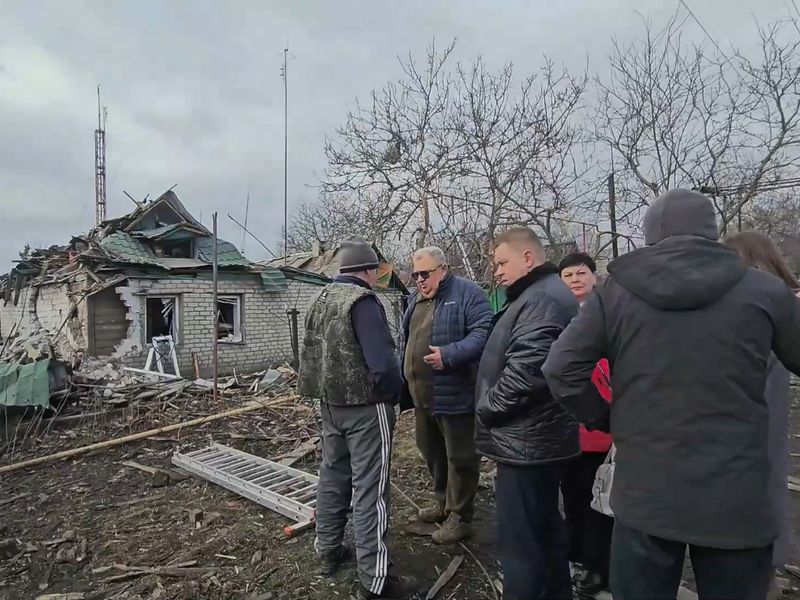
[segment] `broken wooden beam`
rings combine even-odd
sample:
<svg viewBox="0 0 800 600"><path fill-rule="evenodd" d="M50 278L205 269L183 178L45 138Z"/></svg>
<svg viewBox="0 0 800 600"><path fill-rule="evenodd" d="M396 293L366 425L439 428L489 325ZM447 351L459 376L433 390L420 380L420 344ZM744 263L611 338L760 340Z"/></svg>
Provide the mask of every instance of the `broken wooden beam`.
<svg viewBox="0 0 800 600"><path fill-rule="evenodd" d="M275 407L296 400L297 396L288 396L268 401L253 400L238 408L191 420L138 433L56 453L0 467L0 474L6 473L25 468L29 468L43 464L77 456L147 438L152 436L177 430L187 427L192 427L224 418L249 412L259 409Z"/></svg>
<svg viewBox="0 0 800 600"><path fill-rule="evenodd" d="M443 572L430 589L426 595L425 600L433 600L438 593L446 586L455 575L457 571L460 567L464 560L464 555L459 555L454 557L445 571Z"/></svg>
<svg viewBox="0 0 800 600"><path fill-rule="evenodd" d="M171 482L178 482L183 481L189 478L189 474L176 469L152 467L133 461L123 461L119 464L148 473L152 476L152 487L163 487L167 485Z"/></svg>

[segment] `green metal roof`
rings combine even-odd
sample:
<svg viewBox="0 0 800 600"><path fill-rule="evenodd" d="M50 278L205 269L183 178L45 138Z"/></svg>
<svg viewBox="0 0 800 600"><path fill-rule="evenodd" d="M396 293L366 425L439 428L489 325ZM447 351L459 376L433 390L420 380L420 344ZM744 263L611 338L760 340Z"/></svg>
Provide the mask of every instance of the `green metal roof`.
<svg viewBox="0 0 800 600"><path fill-rule="evenodd" d="M117 231L107 236L100 241L100 246L115 258L126 263L143 264L158 266L158 260L150 249L129 234L121 231Z"/></svg>
<svg viewBox="0 0 800 600"><path fill-rule="evenodd" d="M288 284L284 275L279 269L268 267L265 270L260 272L263 289L268 292L280 292L288 289Z"/></svg>
<svg viewBox="0 0 800 600"><path fill-rule="evenodd" d="M147 229L132 231L131 234L137 237L141 237L149 239L190 239L198 237L198 232L195 228L184 223L176 223L178 224L165 225L152 229Z"/></svg>
<svg viewBox="0 0 800 600"><path fill-rule="evenodd" d="M232 243L222 240L218 240L217 244L218 266L250 266L250 261L243 257ZM213 248L214 250L213 238L198 238L196 241L198 259L211 264L213 260Z"/></svg>
<svg viewBox="0 0 800 600"><path fill-rule="evenodd" d="M21 366L16 363L0 363L0 405L22 407L35 406L48 407L50 395L50 380L49 373L50 359L46 359Z"/></svg>
<svg viewBox="0 0 800 600"><path fill-rule="evenodd" d="M332 278L322 274L302 270L291 267L280 267L279 269L287 279L295 280L320 286L324 286L332 282Z"/></svg>

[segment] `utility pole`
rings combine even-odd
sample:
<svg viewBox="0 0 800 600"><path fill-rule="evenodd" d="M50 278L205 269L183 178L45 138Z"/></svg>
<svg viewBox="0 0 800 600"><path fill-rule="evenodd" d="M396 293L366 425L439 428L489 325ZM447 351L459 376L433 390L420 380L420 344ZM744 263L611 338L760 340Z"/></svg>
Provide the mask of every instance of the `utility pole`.
<svg viewBox="0 0 800 600"><path fill-rule="evenodd" d="M286 266L288 258L288 68L288 54L289 52L288 43L283 52L284 59L281 74L284 85L284 266Z"/></svg>
<svg viewBox="0 0 800 600"><path fill-rule="evenodd" d="M97 88L98 127L95 131L95 188L96 210L96 226L106 220L106 156L105 127L107 116L107 108L101 107L100 86L98 83Z"/></svg>
<svg viewBox="0 0 800 600"><path fill-rule="evenodd" d="M212 276L212 310L213 314L212 333L213 392L213 400L216 402L218 398L218 324L219 313L218 300L218 249L217 226L217 212L212 213L213 249Z"/></svg>
<svg viewBox="0 0 800 600"><path fill-rule="evenodd" d="M612 254L613 258L617 258L619 255L618 240L616 214L616 205L615 182L614 172L612 171L608 177L609 209L609 213L610 227L612 235Z"/></svg>

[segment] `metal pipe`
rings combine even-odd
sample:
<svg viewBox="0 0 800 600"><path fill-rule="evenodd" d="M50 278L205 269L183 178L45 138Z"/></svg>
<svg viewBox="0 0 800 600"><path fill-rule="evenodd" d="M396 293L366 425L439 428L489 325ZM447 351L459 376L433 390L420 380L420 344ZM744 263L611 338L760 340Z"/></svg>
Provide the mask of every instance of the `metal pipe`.
<svg viewBox="0 0 800 600"><path fill-rule="evenodd" d="M213 380L213 399L215 403L218 399L218 313L219 309L218 304L218 248L217 225L217 211L212 214L213 232L213 240L212 287L213 323L212 330L213 337L212 344Z"/></svg>

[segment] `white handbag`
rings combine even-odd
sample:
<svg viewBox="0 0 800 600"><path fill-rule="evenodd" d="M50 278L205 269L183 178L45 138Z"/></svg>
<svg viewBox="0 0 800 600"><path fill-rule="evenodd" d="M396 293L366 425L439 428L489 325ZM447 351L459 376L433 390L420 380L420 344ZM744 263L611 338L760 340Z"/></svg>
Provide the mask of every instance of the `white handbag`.
<svg viewBox="0 0 800 600"><path fill-rule="evenodd" d="M613 444L604 462L598 468L594 481L592 489L593 498L590 505L592 509L602 514L612 517L615 516L610 505L610 495L613 482L615 463L616 448Z"/></svg>

